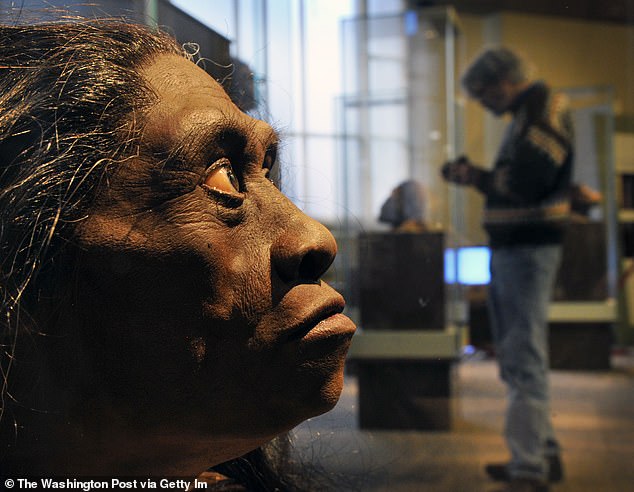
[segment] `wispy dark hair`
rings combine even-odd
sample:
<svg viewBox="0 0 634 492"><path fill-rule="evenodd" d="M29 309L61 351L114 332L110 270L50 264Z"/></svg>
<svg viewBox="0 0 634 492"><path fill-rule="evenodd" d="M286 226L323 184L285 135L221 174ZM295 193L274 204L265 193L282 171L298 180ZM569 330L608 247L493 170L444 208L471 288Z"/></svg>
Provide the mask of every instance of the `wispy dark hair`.
<svg viewBox="0 0 634 492"><path fill-rule="evenodd" d="M36 298L35 279L49 265L62 242L64 228L81 218L108 166L135 153L137 128L133 116L154 97L138 73L139 66L158 53L183 53L172 38L142 26L103 20L30 25L0 26L0 330L2 383L0 418L9 398L8 383L19 331L27 328L28 298Z"/></svg>

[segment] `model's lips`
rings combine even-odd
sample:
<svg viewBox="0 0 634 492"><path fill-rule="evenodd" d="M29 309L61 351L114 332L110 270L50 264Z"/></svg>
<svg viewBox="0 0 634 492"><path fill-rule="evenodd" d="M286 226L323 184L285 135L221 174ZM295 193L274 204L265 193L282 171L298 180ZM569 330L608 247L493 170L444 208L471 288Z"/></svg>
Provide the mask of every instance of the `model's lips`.
<svg viewBox="0 0 634 492"><path fill-rule="evenodd" d="M319 322L301 339L305 341L314 341L321 339L329 338L334 336L350 338L356 330L356 326L351 319L341 313L337 313Z"/></svg>
<svg viewBox="0 0 634 492"><path fill-rule="evenodd" d="M302 339L306 341L333 336L352 336L356 328L353 322L346 316L342 314L345 306L345 302L342 297L336 297L314 309L288 330L288 341L293 341Z"/></svg>

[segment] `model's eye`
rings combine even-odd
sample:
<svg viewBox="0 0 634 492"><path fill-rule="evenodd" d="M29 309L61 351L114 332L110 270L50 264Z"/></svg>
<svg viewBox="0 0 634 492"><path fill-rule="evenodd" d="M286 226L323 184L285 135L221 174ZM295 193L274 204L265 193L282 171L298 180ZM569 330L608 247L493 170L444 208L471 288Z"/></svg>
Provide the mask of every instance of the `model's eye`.
<svg viewBox="0 0 634 492"><path fill-rule="evenodd" d="M269 150L266 154L263 163L263 168L270 170L272 169L275 163L276 159L276 152L273 150Z"/></svg>
<svg viewBox="0 0 634 492"><path fill-rule="evenodd" d="M230 161L226 158L222 158L212 164L206 171L203 183L206 186L212 189L231 194L240 193L240 184L238 179L234 173Z"/></svg>
<svg viewBox="0 0 634 492"><path fill-rule="evenodd" d="M266 177L269 178L276 161L276 148L270 148L267 152L262 163L262 167L265 172Z"/></svg>

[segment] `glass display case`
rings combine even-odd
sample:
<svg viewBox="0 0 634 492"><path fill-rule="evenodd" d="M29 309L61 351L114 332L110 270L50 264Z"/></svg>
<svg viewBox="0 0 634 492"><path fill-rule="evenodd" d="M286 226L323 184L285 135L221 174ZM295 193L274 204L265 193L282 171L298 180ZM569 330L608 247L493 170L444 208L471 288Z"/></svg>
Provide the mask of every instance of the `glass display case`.
<svg viewBox="0 0 634 492"><path fill-rule="evenodd" d="M342 24L344 91L339 104L342 139L341 194L345 214L337 235L342 247L338 266L350 313L360 326L349 355L359 369L360 423L362 427L405 428L449 428L450 367L460 351L465 320L464 297L460 284L450 278L457 270L457 255L446 255L458 245L462 230L461 191L446 185L439 172L443 163L460 155L462 137L462 116L455 82L458 57L459 22L453 9L428 7L390 15L363 16L345 20Z"/></svg>
<svg viewBox="0 0 634 492"><path fill-rule="evenodd" d="M345 212L338 235L343 244L340 269L345 277L344 285L353 313L363 330L374 323L363 316L364 280L379 285L381 272L387 273L406 252L398 250L400 242L422 241L419 246L403 246L411 255L408 260L411 268L406 268L421 292L412 292L407 289L394 290L394 286L382 285L386 295L411 295L414 306L409 307L412 312L433 308L443 311L441 315L423 317L435 320L431 326L422 322L416 327L423 331L440 330L448 333L464 320L458 283L445 283L446 274L456 270L455 257L443 253L459 244L462 229L461 190L446 185L440 174L441 164L461 154L462 116L455 80L458 55L459 22L452 8L422 8L398 14L347 19L343 23L343 65L345 95L340 100L342 135L341 195ZM419 227L408 230L380 220L389 199L394 195L396 200L416 199ZM420 192L416 197L396 197L398 186L414 181ZM430 287L437 294L441 291L446 302L430 303ZM391 236L392 246L380 238ZM409 276L402 272L399 278L405 282ZM421 237L429 237L427 247Z"/></svg>

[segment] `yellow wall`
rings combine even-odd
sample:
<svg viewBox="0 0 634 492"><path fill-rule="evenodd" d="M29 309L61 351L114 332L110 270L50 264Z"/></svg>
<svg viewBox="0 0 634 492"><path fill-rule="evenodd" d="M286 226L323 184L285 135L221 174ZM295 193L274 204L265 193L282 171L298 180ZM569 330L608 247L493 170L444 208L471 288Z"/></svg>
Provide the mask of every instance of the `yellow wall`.
<svg viewBox="0 0 634 492"><path fill-rule="evenodd" d="M612 85L615 89L615 111L619 114L634 114L634 26L562 19L542 16L524 15L505 13L500 16L502 43L520 51L537 66L537 75L557 87Z"/></svg>

